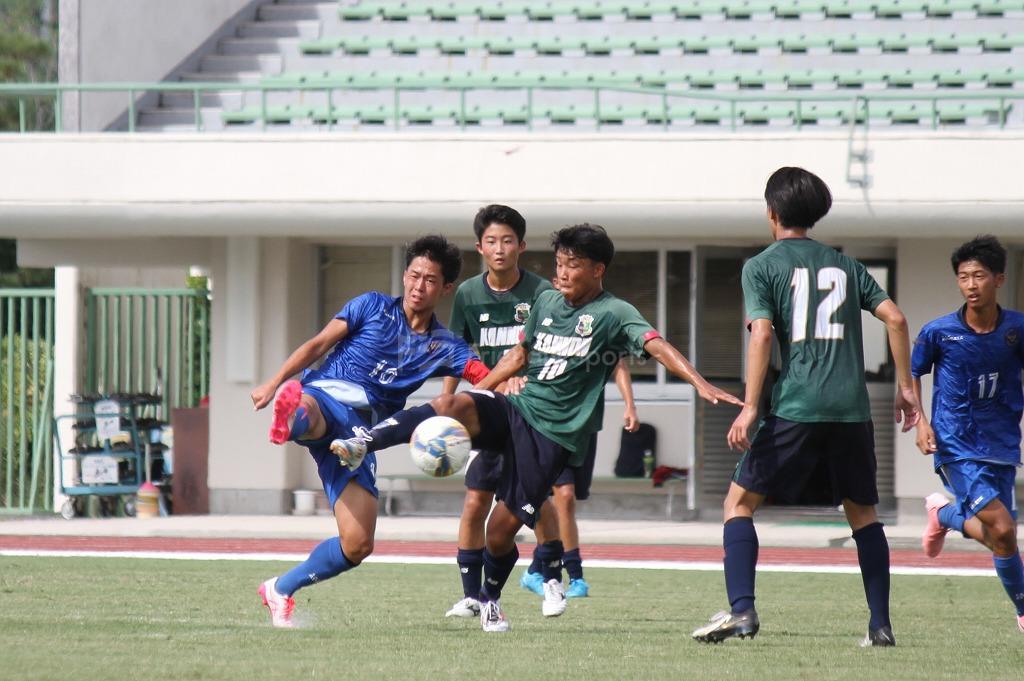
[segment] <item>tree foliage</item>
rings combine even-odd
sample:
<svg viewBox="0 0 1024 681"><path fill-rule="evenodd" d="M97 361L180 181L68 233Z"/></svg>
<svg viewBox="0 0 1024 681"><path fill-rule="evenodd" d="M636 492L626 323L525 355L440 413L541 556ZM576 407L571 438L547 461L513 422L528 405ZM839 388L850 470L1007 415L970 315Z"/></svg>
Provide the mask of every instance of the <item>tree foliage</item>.
<svg viewBox="0 0 1024 681"><path fill-rule="evenodd" d="M57 80L57 0L0 0L0 82L17 83L42 82L52 82ZM25 98L23 114L16 98L0 98L0 131L16 131L20 129L22 114L26 130L52 130L54 126L53 102L47 98Z"/></svg>

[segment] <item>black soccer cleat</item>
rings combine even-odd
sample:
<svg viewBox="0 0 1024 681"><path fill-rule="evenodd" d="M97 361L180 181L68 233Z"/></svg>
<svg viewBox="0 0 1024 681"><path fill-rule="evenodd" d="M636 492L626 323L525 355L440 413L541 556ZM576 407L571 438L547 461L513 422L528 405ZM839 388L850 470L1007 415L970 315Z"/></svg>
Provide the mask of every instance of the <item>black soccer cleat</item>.
<svg viewBox="0 0 1024 681"><path fill-rule="evenodd" d="M897 645L892 631L891 626L886 625L877 629L869 629L867 634L861 643L861 647L893 647Z"/></svg>
<svg viewBox="0 0 1024 681"><path fill-rule="evenodd" d="M724 611L717 614L710 619L709 623L695 630L692 635L693 639L705 643L719 643L730 637L747 638L753 638L759 631L759 619L755 609L751 608L745 612L736 614Z"/></svg>

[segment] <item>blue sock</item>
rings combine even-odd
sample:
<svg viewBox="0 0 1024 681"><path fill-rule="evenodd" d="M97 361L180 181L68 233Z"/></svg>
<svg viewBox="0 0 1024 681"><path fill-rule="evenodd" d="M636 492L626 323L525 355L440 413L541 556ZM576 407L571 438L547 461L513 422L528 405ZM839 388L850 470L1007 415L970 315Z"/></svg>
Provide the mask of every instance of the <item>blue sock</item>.
<svg viewBox="0 0 1024 681"><path fill-rule="evenodd" d="M754 608L755 578L759 544L752 518L737 517L726 522L723 529L724 567L727 592L732 612L738 614Z"/></svg>
<svg viewBox="0 0 1024 681"><path fill-rule="evenodd" d="M367 443L367 451L377 451L393 446L407 443L411 440L413 432L418 425L426 419L437 415L433 407L429 403L397 412L372 428L371 433L373 440Z"/></svg>
<svg viewBox="0 0 1024 681"><path fill-rule="evenodd" d="M1011 556L1005 557L993 556L993 560L997 574L1003 586L1014 605L1018 616L1024 615L1024 564L1019 553L1015 553Z"/></svg>
<svg viewBox="0 0 1024 681"><path fill-rule="evenodd" d="M547 582L553 579L562 582L562 559L564 552L564 548L561 540L554 540L546 542L538 547L538 551L542 566L542 573L544 581Z"/></svg>
<svg viewBox="0 0 1024 681"><path fill-rule="evenodd" d="M939 522L942 526L956 530L963 534L965 518L962 513L954 504L950 503L939 509L937 514Z"/></svg>
<svg viewBox="0 0 1024 681"><path fill-rule="evenodd" d="M485 548L483 553L484 571L484 583L481 589L479 599L482 603L499 600L502 589L513 569L519 557L518 547L513 545L512 551L502 556L494 556Z"/></svg>
<svg viewBox="0 0 1024 681"><path fill-rule="evenodd" d="M481 588L481 584L483 564L483 549L466 549L458 548L457 559L465 597L477 599Z"/></svg>
<svg viewBox="0 0 1024 681"><path fill-rule="evenodd" d="M889 568L890 564L889 546L881 522L875 522L856 531L852 535L857 545L858 557L867 601L870 613L869 628L878 629L884 626L891 626L889 615L890 576Z"/></svg>
<svg viewBox="0 0 1024 681"><path fill-rule="evenodd" d="M280 593L286 596L290 596L298 590L304 587L335 576L354 567L343 553L339 537L333 537L323 541L315 547L306 560L285 574L278 578L275 589Z"/></svg>
<svg viewBox="0 0 1024 681"><path fill-rule="evenodd" d="M309 430L309 419L305 407L301 406L295 411L293 421L289 435L289 440L296 441Z"/></svg>
<svg viewBox="0 0 1024 681"><path fill-rule="evenodd" d="M543 562L540 553L540 544L537 544L534 548L532 556L532 561L528 569L529 573L539 574L543 572Z"/></svg>
<svg viewBox="0 0 1024 681"><path fill-rule="evenodd" d="M582 561L579 548L566 551L563 556L563 564L568 574L570 580L583 579L583 574Z"/></svg>

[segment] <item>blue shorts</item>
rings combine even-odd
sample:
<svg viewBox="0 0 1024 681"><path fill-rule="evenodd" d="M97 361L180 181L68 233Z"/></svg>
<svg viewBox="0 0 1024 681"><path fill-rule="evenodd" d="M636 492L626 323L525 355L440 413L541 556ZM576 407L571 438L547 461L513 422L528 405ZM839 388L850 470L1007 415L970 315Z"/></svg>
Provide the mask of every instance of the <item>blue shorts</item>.
<svg viewBox="0 0 1024 681"><path fill-rule="evenodd" d="M330 443L335 439L352 437L354 427L370 427L367 422L370 415L368 411L357 410L348 405L339 402L317 387L303 386L303 392L316 400L325 421L326 433L322 438L315 440L302 440L297 443L306 447L316 463L319 475L333 515L335 505L349 481L353 480L377 498L378 492L375 482L376 474L376 458L374 453L368 453L360 467L353 471L342 465L337 456L330 451Z"/></svg>
<svg viewBox="0 0 1024 681"><path fill-rule="evenodd" d="M961 460L944 464L937 470L945 486L954 496L954 501L965 518L973 517L993 500L999 499L1016 521L1017 515L1015 492L1016 466L973 460Z"/></svg>

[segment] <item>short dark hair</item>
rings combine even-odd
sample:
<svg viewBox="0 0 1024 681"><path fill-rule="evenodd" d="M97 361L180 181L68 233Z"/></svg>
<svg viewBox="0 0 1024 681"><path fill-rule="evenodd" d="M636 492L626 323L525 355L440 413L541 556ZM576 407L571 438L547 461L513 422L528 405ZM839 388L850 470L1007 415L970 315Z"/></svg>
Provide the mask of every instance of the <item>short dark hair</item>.
<svg viewBox="0 0 1024 681"><path fill-rule="evenodd" d="M818 221L828 213L832 204L832 196L827 186L819 177L808 171L797 167L781 167L768 178L764 195L769 208L782 227L810 229Z"/></svg>
<svg viewBox="0 0 1024 681"><path fill-rule="evenodd" d="M462 266L461 252L442 235L426 235L406 245L405 258L405 265L406 269L416 257L425 257L441 266L442 274L445 284L453 283L458 277Z"/></svg>
<svg viewBox="0 0 1024 681"><path fill-rule="evenodd" d="M511 207L499 204L490 204L480 209L475 216L473 226L477 241L481 241L487 228L496 223L506 225L512 229L520 242L524 240L526 229L526 222L522 215Z"/></svg>
<svg viewBox="0 0 1024 681"><path fill-rule="evenodd" d="M958 273L959 264L973 260L978 262L995 274L1005 273L1007 254L1006 250L995 236L989 235L980 235L958 247L951 255L951 262L954 273Z"/></svg>
<svg viewBox="0 0 1024 681"><path fill-rule="evenodd" d="M561 250L579 257L584 257L603 264L607 267L611 262L614 255L614 245L603 226L587 223L566 227L552 234L551 243L556 253Z"/></svg>

